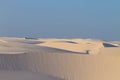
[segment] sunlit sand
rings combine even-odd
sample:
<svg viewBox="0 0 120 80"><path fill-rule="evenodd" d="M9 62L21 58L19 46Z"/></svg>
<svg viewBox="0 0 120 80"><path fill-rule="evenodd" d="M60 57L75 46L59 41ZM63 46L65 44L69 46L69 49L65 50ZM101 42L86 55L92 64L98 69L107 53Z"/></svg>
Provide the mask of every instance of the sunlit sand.
<svg viewBox="0 0 120 80"><path fill-rule="evenodd" d="M46 38L48 39L40 38L36 39L32 38L30 39L26 38L2 37L0 39L0 80L120 80L120 75L119 77L120 71L120 43L119 41L105 42L107 41L88 39L54 39Z"/></svg>

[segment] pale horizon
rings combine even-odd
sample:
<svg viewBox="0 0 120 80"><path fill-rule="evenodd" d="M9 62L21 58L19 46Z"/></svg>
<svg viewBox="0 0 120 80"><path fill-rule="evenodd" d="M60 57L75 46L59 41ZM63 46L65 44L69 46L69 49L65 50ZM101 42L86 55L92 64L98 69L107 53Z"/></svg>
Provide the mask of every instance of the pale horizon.
<svg viewBox="0 0 120 80"><path fill-rule="evenodd" d="M120 30L120 4L119 6L120 1L116 1L102 0L98 1L90 0L92 1L86 0L87 1L71 0L62 0L58 1L54 0L46 0L42 1L37 0L31 1L27 0L23 0L17 1L19 0L3 1L4 0L0 1L0 36L11 37L24 37L28 36L33 37L52 38L88 38L106 40L111 40L120 41L120 36L119 38Z"/></svg>

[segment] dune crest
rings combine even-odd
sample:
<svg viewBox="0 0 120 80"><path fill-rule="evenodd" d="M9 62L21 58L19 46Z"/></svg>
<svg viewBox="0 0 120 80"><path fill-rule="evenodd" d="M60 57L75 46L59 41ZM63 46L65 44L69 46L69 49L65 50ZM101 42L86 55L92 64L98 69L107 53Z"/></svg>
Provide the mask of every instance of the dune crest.
<svg viewBox="0 0 120 80"><path fill-rule="evenodd" d="M118 43L101 41L100 40L82 39L38 39L34 40L34 39L14 38L9 38L5 37L7 38L0 38L0 48L0 80L7 80L7 78L5 77L1 78L1 75L5 75L9 77L11 76L12 77L8 79L12 79L15 80L23 76L23 80L25 78L29 78L28 80L32 79L33 80L82 80L120 80L120 75L119 77L120 71L120 47ZM14 74L16 74L16 75L13 79ZM5 71L9 71L12 73L7 72ZM7 42L2 42L5 41Z"/></svg>
<svg viewBox="0 0 120 80"><path fill-rule="evenodd" d="M103 46L102 42L98 41L90 40L74 39L67 39L69 40L61 39L53 39L49 40L49 39L45 41L47 42L40 44L37 45L43 46L55 48L66 50L70 51L77 52L85 53L86 54L88 50L89 52L89 54L95 54L99 53L99 50L104 47Z"/></svg>

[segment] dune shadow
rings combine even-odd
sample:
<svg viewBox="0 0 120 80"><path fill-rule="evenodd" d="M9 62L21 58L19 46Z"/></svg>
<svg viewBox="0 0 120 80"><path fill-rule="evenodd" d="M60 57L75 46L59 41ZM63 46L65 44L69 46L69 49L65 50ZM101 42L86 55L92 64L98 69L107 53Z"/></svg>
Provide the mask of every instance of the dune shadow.
<svg viewBox="0 0 120 80"><path fill-rule="evenodd" d="M25 37L25 39L32 40L38 40L38 38L29 37Z"/></svg>
<svg viewBox="0 0 120 80"><path fill-rule="evenodd" d="M103 46L106 47L119 47L108 43L103 43Z"/></svg>
<svg viewBox="0 0 120 80"><path fill-rule="evenodd" d="M59 42L69 43L74 44L79 44L77 42L69 41L56 41Z"/></svg>
<svg viewBox="0 0 120 80"><path fill-rule="evenodd" d="M42 41L18 41L19 43L30 44L40 44L45 42Z"/></svg>
<svg viewBox="0 0 120 80"><path fill-rule="evenodd" d="M55 48L49 47L43 46L45 47L42 46L37 47L35 48L38 49L40 52L41 50L46 52L47 53L57 53L70 54L90 54L86 52L77 52L68 50Z"/></svg>
<svg viewBox="0 0 120 80"><path fill-rule="evenodd" d="M45 42L39 42L41 41L37 42L25 42L28 44L40 44Z"/></svg>
<svg viewBox="0 0 120 80"><path fill-rule="evenodd" d="M4 71L0 71L0 80L65 80L60 78L59 78L52 76L40 73L36 72L22 71L8 71L2 70Z"/></svg>

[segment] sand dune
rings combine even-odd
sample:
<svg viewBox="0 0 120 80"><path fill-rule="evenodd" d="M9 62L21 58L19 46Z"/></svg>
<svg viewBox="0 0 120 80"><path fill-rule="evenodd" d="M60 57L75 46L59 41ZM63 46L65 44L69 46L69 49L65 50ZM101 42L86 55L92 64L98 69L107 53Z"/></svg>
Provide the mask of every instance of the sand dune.
<svg viewBox="0 0 120 80"><path fill-rule="evenodd" d="M35 73L28 72L22 71L24 72L18 71L13 72L7 71L1 71L0 74L0 80L64 80L62 79L56 78L51 76L45 75L38 73L39 74Z"/></svg>
<svg viewBox="0 0 120 80"><path fill-rule="evenodd" d="M7 78L3 77L1 79L1 75L6 75L6 76L10 77L9 80L18 80L20 79L19 78L23 76L20 80L68 80L120 80L120 75L119 77L120 71L120 49L119 45L115 45L118 43L99 41L101 40L81 39L39 39L35 40L33 39L15 38L9 38L5 37L7 38L0 38L0 80L7 80ZM14 73L17 77L13 77ZM9 76L10 72L11 72L13 73ZM7 71L11 71L9 72L5 72Z"/></svg>
<svg viewBox="0 0 120 80"><path fill-rule="evenodd" d="M37 45L44 46L55 48L66 50L76 52L87 53L85 52L89 50L90 52L90 54L97 54L102 47L103 49L103 45L102 42L98 41L89 40L75 39L70 39L68 40L66 39L67 40L63 39L59 40L61 39L50 39L46 40L46 42L41 44L39 44Z"/></svg>

